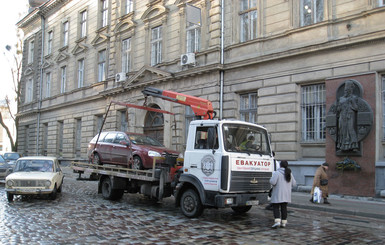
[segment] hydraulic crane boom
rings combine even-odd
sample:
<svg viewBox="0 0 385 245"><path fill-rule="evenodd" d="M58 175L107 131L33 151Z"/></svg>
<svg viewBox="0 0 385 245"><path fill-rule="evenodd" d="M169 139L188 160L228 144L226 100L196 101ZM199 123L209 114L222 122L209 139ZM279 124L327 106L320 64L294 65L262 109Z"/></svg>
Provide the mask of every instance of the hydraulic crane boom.
<svg viewBox="0 0 385 245"><path fill-rule="evenodd" d="M215 113L213 109L211 101L197 97L171 91L154 88L150 87L146 87L142 92L146 97L149 96L157 97L162 99L181 104L185 105L190 106L194 113L196 117L207 119L212 119L215 117Z"/></svg>

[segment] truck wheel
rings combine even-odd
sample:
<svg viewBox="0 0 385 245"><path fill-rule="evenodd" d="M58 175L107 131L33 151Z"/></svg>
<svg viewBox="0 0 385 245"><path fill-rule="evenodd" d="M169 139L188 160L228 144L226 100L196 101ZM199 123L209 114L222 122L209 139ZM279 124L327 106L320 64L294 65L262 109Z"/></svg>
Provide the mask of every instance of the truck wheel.
<svg viewBox="0 0 385 245"><path fill-rule="evenodd" d="M201 215L204 209L200 200L200 198L196 191L192 189L188 189L182 194L180 202L181 209L183 214L187 217L192 218L197 217Z"/></svg>
<svg viewBox="0 0 385 245"><path fill-rule="evenodd" d="M108 178L103 178L101 185L102 195L104 199L111 200L117 200L121 199L124 193L124 190L112 189L112 186L111 179L107 177Z"/></svg>
<svg viewBox="0 0 385 245"><path fill-rule="evenodd" d="M133 162L132 169L141 170L145 169L143 167L143 166L141 158L139 156L135 156Z"/></svg>
<svg viewBox="0 0 385 245"><path fill-rule="evenodd" d="M238 206L234 207L231 207L234 212L238 214L242 214L247 212L253 207L251 206Z"/></svg>
<svg viewBox="0 0 385 245"><path fill-rule="evenodd" d="M7 200L10 202L12 202L14 198L14 194L8 193L7 191Z"/></svg>

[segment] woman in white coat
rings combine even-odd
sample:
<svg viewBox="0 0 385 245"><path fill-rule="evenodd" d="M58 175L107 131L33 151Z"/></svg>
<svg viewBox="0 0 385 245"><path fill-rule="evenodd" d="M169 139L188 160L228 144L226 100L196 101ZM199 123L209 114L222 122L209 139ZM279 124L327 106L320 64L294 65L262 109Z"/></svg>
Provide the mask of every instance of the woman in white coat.
<svg viewBox="0 0 385 245"><path fill-rule="evenodd" d="M292 174L287 161L280 161L280 168L274 172L270 180L270 182L273 187L271 199L271 203L273 204L273 211L275 220L272 228L277 228L278 226L285 227L287 223L287 204L291 202L291 193L292 187L296 186L296 182Z"/></svg>

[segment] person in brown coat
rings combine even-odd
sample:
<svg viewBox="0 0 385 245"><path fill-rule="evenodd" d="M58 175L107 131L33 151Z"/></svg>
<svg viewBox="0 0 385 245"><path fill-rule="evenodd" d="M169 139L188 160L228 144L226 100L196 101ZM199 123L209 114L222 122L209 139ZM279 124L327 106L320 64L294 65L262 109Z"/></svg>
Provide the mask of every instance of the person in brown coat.
<svg viewBox="0 0 385 245"><path fill-rule="evenodd" d="M313 184L311 192L312 197L309 202L313 202L313 198L314 190L315 187L319 187L321 189L322 193L322 197L324 200L324 204L330 204L327 199L328 197L328 177L326 172L328 169L329 164L325 162L316 170L313 182Z"/></svg>

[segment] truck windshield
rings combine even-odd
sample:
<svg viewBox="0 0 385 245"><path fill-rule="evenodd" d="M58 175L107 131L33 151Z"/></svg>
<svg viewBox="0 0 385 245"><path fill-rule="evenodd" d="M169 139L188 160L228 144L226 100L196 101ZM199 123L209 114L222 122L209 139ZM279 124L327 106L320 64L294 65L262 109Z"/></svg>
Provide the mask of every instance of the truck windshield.
<svg viewBox="0 0 385 245"><path fill-rule="evenodd" d="M257 154L270 155L271 151L268 138L267 131L262 128L256 127L250 125L246 125L234 124L228 123L230 124L223 124L223 131L224 147L226 151L231 152L242 152L252 154Z"/></svg>

